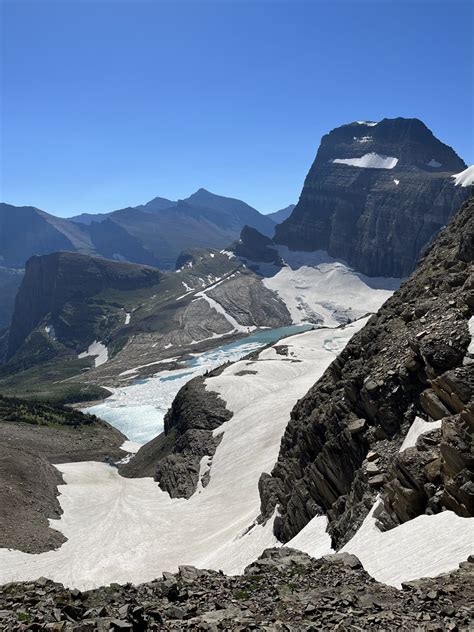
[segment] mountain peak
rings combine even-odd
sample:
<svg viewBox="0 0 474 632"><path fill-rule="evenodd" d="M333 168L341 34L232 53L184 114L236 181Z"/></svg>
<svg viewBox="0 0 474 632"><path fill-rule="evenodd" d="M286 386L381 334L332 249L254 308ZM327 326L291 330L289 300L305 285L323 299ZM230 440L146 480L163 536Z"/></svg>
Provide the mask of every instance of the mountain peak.
<svg viewBox="0 0 474 632"><path fill-rule="evenodd" d="M335 128L323 137L314 162L306 178L300 200L290 216L275 228L275 241L294 250L324 250L334 257L343 259L359 271L372 276L405 277L413 270L419 255L441 227L447 223L453 211L467 196L467 192L457 190L452 176L466 168L465 164L453 149L435 137L429 128L420 119L399 117L394 119L385 118L378 122L358 121Z"/></svg>

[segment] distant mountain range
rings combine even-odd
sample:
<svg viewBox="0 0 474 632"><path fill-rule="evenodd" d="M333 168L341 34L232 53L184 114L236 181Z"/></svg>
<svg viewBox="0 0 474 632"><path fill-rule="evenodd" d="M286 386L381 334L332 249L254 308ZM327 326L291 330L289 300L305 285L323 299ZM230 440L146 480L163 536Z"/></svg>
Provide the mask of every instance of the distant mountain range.
<svg viewBox="0 0 474 632"><path fill-rule="evenodd" d="M277 220L264 215L243 201L214 194L204 189L200 189L186 199L173 201L158 197L143 205L125 208L102 214L84 214L70 218L59 218L33 207L18 207L0 203L0 265L20 269L32 255L40 255L62 250L107 257L112 259L157 266L162 269L174 269L177 258L182 250L193 247L223 248L237 238L246 224L272 237Z"/></svg>
<svg viewBox="0 0 474 632"><path fill-rule="evenodd" d="M296 205L295 204L291 204L286 207L274 212L270 213L265 216L271 219L277 224L281 223L288 218L291 214Z"/></svg>
<svg viewBox="0 0 474 632"><path fill-rule="evenodd" d="M289 215L291 206L269 215L264 215L243 201L214 194L204 189L200 189L186 199L174 201L158 196L145 204L100 214L85 213L71 218L60 218L34 207L20 207L0 202L0 329L9 324L13 307L14 296L21 280L21 271L29 258L35 255L44 255L59 251L66 251L153 266L166 270L173 270L181 252L190 248L224 248L238 238L243 227L249 225L265 235L272 237L277 223Z"/></svg>

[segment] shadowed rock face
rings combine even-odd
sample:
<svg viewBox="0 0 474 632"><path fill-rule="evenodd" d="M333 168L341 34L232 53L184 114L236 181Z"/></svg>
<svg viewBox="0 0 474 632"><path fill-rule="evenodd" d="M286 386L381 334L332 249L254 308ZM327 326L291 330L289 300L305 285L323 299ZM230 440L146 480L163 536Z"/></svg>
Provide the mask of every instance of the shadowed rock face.
<svg viewBox="0 0 474 632"><path fill-rule="evenodd" d="M234 245L233 250L238 257L259 262L272 263L276 265L284 265L273 241L256 230L249 226L245 226L242 231L239 241Z"/></svg>
<svg viewBox="0 0 474 632"><path fill-rule="evenodd" d="M474 197L459 210L451 223L437 238L411 277L350 342L321 378L295 406L283 438L279 457L271 476L263 475L260 481L263 516L270 516L276 504L280 506L281 517L276 534L284 541L291 539L317 514L327 513L330 532L335 546L342 546L354 533L379 493L384 501L377 517L383 528L388 529L423 513L430 514L449 509L462 516L474 516L474 496L472 448L472 431L474 427L472 359L468 352L470 337L468 326L474 307ZM429 422L442 420L441 429L423 436L415 445L399 453L402 440L417 415Z"/></svg>
<svg viewBox="0 0 474 632"><path fill-rule="evenodd" d="M372 276L407 277L414 268L421 252L469 194L469 188L455 187L451 175L465 169L465 164L452 149L435 138L429 129L419 119L383 119L378 124L352 123L335 129L323 137L315 160L306 178L300 199L291 216L276 228L274 242L288 246L292 250L326 250L331 256L343 259L359 271ZM383 168L365 168L337 161L358 159L369 154L383 157L369 163Z"/></svg>
<svg viewBox="0 0 474 632"><path fill-rule="evenodd" d="M18 293L9 338L7 358L12 357L28 335L38 324L45 315L50 313L54 318L65 304L72 299L80 303L89 297L106 289L126 290L146 287L160 282L161 274L156 268L112 261L74 253L59 252L39 257L32 257L27 264L24 278ZM66 326L65 318L54 322L59 339L61 339L61 323Z"/></svg>

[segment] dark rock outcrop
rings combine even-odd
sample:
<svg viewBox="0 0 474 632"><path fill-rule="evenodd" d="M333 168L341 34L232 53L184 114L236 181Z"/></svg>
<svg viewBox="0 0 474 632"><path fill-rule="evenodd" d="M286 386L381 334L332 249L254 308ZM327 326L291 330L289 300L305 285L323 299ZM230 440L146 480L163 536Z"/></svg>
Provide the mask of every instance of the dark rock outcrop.
<svg viewBox="0 0 474 632"><path fill-rule="evenodd" d="M283 262L277 250L273 241L249 226L245 226L241 233L240 240L233 246L233 250L238 257L249 261L269 263L281 266Z"/></svg>
<svg viewBox="0 0 474 632"><path fill-rule="evenodd" d="M205 378L219 373L221 369L216 369L204 377L199 376L189 381L178 393L165 417L165 432L148 444L142 447L130 463L120 467L120 474L133 478L152 474L161 488L169 493L172 498L181 497L188 498L194 493L199 482L201 457L208 456L211 460L222 437L213 438L213 430L232 417L232 413L225 407L225 402L214 392L206 390ZM208 476L204 473L200 483L205 487L208 482Z"/></svg>
<svg viewBox="0 0 474 632"><path fill-rule="evenodd" d="M456 187L450 175L463 171L467 167L451 148L439 141L421 121L414 119L383 119L378 123L353 123L336 128L323 137L315 160L306 178L300 200L290 217L275 228L275 242L296 250L312 251L319 249L326 250L331 256L345 260L358 271L373 276L405 277L412 272L420 254L433 237L445 224L469 194L469 187ZM395 160L371 164L384 165L388 168L365 168L336 161L356 159L373 154Z"/></svg>
<svg viewBox="0 0 474 632"><path fill-rule="evenodd" d="M316 514L327 513L333 544L338 548L351 537L372 505L377 493L382 493L385 506L378 517L383 527L388 528L420 514L450 509L462 516L473 515L473 500L471 435L474 422L472 404L472 359L467 353L470 340L468 321L472 317L474 202L471 198L434 242L414 273L350 342L317 383L296 405L282 440L279 457L271 476L265 474L260 481L263 516L270 516L276 503L280 506L281 517L276 525L277 535L284 541L291 539ZM416 415L430 421L442 419L441 438L428 434L415 447L399 453L402 440Z"/></svg>
<svg viewBox="0 0 474 632"><path fill-rule="evenodd" d="M473 595L473 560L463 562L456 571L433 578L407 582L401 590L374 581L364 570L356 557L348 554L329 555L317 560L292 549L267 549L258 560L246 569L244 575L228 577L219 572L202 570L189 566L181 566L176 574L165 572L162 578L141 585L117 584L84 592L41 578L35 582L13 583L4 586L0 594L0 624L4 630L54 630L64 632L95 630L157 631L162 630L231 630L236 631L255 630L307 632L343 630L347 631L374 630L380 632L389 630L426 631L442 630L466 632L470 629L470 618Z"/></svg>

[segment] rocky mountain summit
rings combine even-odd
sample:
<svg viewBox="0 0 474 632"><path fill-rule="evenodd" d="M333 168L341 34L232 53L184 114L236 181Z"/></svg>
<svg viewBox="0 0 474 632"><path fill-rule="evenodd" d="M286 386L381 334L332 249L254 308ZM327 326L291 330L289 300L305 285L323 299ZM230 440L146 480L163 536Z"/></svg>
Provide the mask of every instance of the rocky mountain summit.
<svg viewBox="0 0 474 632"><path fill-rule="evenodd" d="M375 514L382 529L388 529L421 515L450 510L463 517L474 516L472 433L474 427L472 342L474 235L474 201L472 197L458 212L448 227L441 232L409 279L350 342L310 391L296 405L282 440L279 457L271 475L263 475L260 484L263 515L269 517L277 504L281 514L275 524L278 536L284 541L291 539L316 515L327 514L333 545L339 549L353 535L379 494L382 501Z"/></svg>
<svg viewBox="0 0 474 632"><path fill-rule="evenodd" d="M468 561L461 564L459 569L436 578L408 582L399 590L377 582L366 573L355 556L347 554L327 555L317 561L296 550L283 548L268 550L246 570L243 576L228 577L219 572L202 570L189 566L181 566L177 574L164 573L162 578L138 586L117 584L85 592L67 588L44 578L29 583L14 583L4 586L0 594L0 623L4 631L49 630L58 632L122 630L126 631L183 630L233 631L260 630L270 632L314 632L318 630L334 631L387 630L427 631L441 630L467 632L470 628L470 608L473 597L473 563Z"/></svg>
<svg viewBox="0 0 474 632"><path fill-rule="evenodd" d="M448 223L449 219L469 194L469 189L457 185L453 175L466 169L466 165L450 147L439 141L419 119L383 119L379 123L357 122L341 126L323 137L314 162L306 178L300 199L290 217L276 227L275 242L297 251L325 250L332 256L344 260L360 272L373 276L405 277L412 272L420 254L440 228Z"/></svg>

